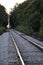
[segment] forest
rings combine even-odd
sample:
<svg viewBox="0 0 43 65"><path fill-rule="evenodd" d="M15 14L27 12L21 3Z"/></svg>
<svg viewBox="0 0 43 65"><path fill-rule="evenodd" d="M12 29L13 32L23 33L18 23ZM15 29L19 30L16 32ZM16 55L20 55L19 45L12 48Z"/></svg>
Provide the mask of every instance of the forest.
<svg viewBox="0 0 43 65"><path fill-rule="evenodd" d="M6 32L6 26L8 23L8 14L6 12L6 8L0 4L0 34L2 34L5 30Z"/></svg>
<svg viewBox="0 0 43 65"><path fill-rule="evenodd" d="M24 3L18 4L19 5L14 7L14 8L10 13L10 23L13 25L11 26L17 30L24 32L24 33L34 37L40 40L43 40L43 0L25 0L27 1L22 2Z"/></svg>
<svg viewBox="0 0 43 65"><path fill-rule="evenodd" d="M16 4L12 10L9 15L10 21L10 23L12 27L11 28L21 31L28 35L36 38L43 41L43 0L27 0L22 3L17 5L16 7ZM8 14L6 12L6 8L0 4L0 32L5 30L8 23Z"/></svg>

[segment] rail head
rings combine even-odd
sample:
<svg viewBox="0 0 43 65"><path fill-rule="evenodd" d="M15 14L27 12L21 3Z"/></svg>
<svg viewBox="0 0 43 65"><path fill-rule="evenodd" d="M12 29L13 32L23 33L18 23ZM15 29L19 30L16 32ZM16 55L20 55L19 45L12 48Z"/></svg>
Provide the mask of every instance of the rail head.
<svg viewBox="0 0 43 65"><path fill-rule="evenodd" d="M33 40L33 42L25 38L21 35L20 36L29 42L34 45L42 51L43 51L43 47L39 45L35 42Z"/></svg>
<svg viewBox="0 0 43 65"><path fill-rule="evenodd" d="M23 65L25 65L24 61L22 57L18 47L16 43L12 34L10 33L12 39L16 49L18 55L22 64Z"/></svg>

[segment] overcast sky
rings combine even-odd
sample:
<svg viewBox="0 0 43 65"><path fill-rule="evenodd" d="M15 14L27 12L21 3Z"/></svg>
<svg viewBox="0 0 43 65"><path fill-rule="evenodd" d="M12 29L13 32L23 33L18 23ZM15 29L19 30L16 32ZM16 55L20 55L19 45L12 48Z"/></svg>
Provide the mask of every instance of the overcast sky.
<svg viewBox="0 0 43 65"><path fill-rule="evenodd" d="M0 0L0 4L4 5L4 6L7 10L8 14L10 12L11 8L13 8L16 3L21 3L25 1L26 0Z"/></svg>

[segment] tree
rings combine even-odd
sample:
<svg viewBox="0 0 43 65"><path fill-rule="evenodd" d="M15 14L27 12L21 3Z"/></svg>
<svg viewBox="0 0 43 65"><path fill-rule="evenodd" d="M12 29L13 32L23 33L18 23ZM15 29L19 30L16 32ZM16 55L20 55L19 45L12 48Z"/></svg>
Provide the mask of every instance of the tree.
<svg viewBox="0 0 43 65"><path fill-rule="evenodd" d="M42 22L40 20L41 20L41 16L43 12L42 12L43 10L42 10L43 8L42 8L42 5L43 5L42 0L26 0L25 2L22 3L23 3L18 5L18 7L15 8L15 6L13 10L13 14L12 17L14 16L14 17L16 17L16 18L12 18L14 20L16 19L19 22L19 25L27 26L29 31L29 30L30 27L30 30L32 29L32 31L37 32L40 30L41 24L40 23ZM15 15L14 15L15 12ZM42 4L41 3L42 3ZM15 16L16 15L16 16Z"/></svg>
<svg viewBox="0 0 43 65"><path fill-rule="evenodd" d="M10 12L10 23L13 28L15 28L18 24L17 17L15 16L17 16L15 11L11 11L13 12Z"/></svg>
<svg viewBox="0 0 43 65"><path fill-rule="evenodd" d="M6 26L8 21L6 20L8 20L8 16L6 12L5 7L0 4L0 26Z"/></svg>

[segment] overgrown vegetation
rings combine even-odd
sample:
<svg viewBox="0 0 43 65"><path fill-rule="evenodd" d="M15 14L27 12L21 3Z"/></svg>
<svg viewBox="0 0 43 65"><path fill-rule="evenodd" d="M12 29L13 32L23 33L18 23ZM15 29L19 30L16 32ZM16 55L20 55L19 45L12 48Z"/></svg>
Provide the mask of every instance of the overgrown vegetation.
<svg viewBox="0 0 43 65"><path fill-rule="evenodd" d="M17 8L16 5L10 14L10 20L12 24L13 22L12 26L16 29L20 31L22 31L29 35L30 35L37 38L41 40L43 40L43 0L27 0L21 4L19 4Z"/></svg>

